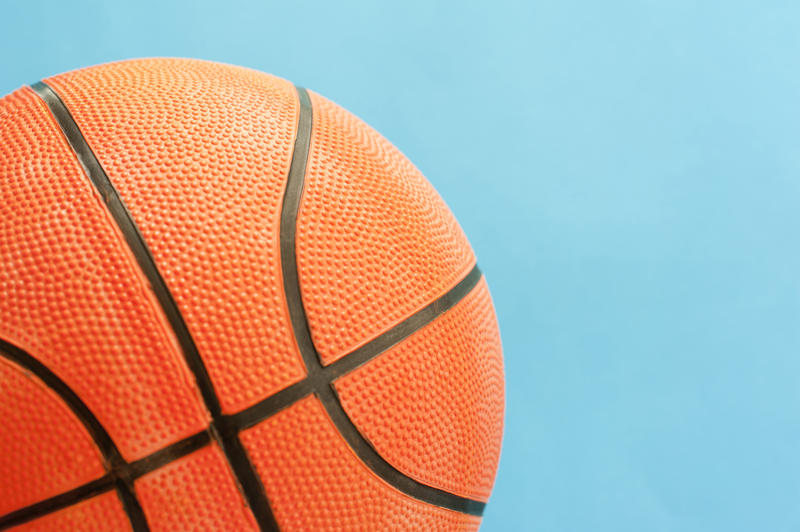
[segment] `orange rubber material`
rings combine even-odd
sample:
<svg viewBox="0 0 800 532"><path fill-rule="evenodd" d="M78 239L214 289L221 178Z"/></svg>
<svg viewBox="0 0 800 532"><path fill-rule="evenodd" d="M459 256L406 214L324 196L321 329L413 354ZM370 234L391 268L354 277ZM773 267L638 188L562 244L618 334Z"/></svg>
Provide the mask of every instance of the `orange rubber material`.
<svg viewBox="0 0 800 532"><path fill-rule="evenodd" d="M331 363L404 319L440 296L464 277L475 262L471 247L451 212L430 184L408 160L385 139L347 111L312 92L313 126L305 186L298 219L296 244L300 285L314 343L324 363Z"/></svg>
<svg viewBox="0 0 800 532"><path fill-rule="evenodd" d="M8 530L15 532L47 532L58 531L81 532L121 532L130 531L131 527L120 501L115 492L108 492L57 511Z"/></svg>
<svg viewBox="0 0 800 532"><path fill-rule="evenodd" d="M402 472L423 483L466 497L488 500L499 458L503 421L503 369L500 339L485 280L481 280L471 293L445 314L401 343L355 371L339 379L335 384L345 411L362 433L385 459Z"/></svg>
<svg viewBox="0 0 800 532"><path fill-rule="evenodd" d="M481 518L451 511L418 501L401 493L384 483L358 460L338 433L319 402L314 396L302 400L256 426L242 433L242 441L262 478L278 524L288 530L477 530Z"/></svg>
<svg viewBox="0 0 800 532"><path fill-rule="evenodd" d="M141 233L189 331L202 363L192 363L203 384L205 365L225 416L218 416L210 432L239 437L247 455L227 444L228 457L214 442L166 465L150 458L128 467L106 449L112 475L133 470L133 486L118 485L131 516L127 516L114 489L56 511L57 504L29 507L105 474L99 450L79 420L46 382L0 356L0 414L6 422L0 435L0 516L26 530L127 530L144 515L152 530L254 530L271 520L258 484L261 480L276 521L286 530L476 530L496 471L502 433L503 394L501 346L491 299L484 279L456 304L476 259L457 221L430 184L398 150L353 115L311 92L313 116L307 166L297 219L295 246L301 301L289 274L292 308L306 357L315 349L327 366L424 309L402 327L423 327L383 353L376 353L388 334L349 360L364 363L333 383L344 409L361 434L356 436L335 402L324 403L348 432L346 441L313 392L323 394L320 381L348 365L320 368L301 385L238 416L234 415L308 376L293 332L284 287L280 242L281 211L301 113L297 90L289 82L247 69L193 60L147 59L102 65L47 78L47 87L23 88L0 101L0 338L30 354L69 387L100 422L129 464L189 436L195 436L157 456L161 458L202 443L211 421L204 402L217 408L208 386L201 392L169 322L170 296L155 292L133 252L110 210L73 153L58 123L76 139L70 114ZM299 391L310 394L257 423L257 418ZM307 102L303 96L301 133L307 133ZM381 460L426 486L407 482ZM304 308L314 345L309 347L302 314ZM381 456L364 453L362 436ZM446 293L446 306L433 304Z"/></svg>
<svg viewBox="0 0 800 532"><path fill-rule="evenodd" d="M45 80L58 92L135 220L185 320L212 379L224 411L237 412L303 377L304 369L292 335L283 290L279 249L279 223L280 209L293 148L298 109L297 93L289 82L248 69L192 60L149 59L123 62L71 72Z"/></svg>
<svg viewBox="0 0 800 532"><path fill-rule="evenodd" d="M206 427L208 422L192 377L136 263L43 102L29 89L21 89L0 101L0 204L0 337L35 355L38 360L69 385L105 427L126 459L136 459ZM0 490L15 488L0 481Z"/></svg>
<svg viewBox="0 0 800 532"><path fill-rule="evenodd" d="M20 367L0 356L0 417L2 424L0 435L0 515L4 514L59 494L102 476L105 472L102 463L102 458L88 432L62 399L50 391L43 383Z"/></svg>
<svg viewBox="0 0 800 532"><path fill-rule="evenodd" d="M144 476L136 482L136 490L147 518L152 532L186 530L229 530L234 531L259 530L252 515L241 497L221 450L214 444L190 454Z"/></svg>

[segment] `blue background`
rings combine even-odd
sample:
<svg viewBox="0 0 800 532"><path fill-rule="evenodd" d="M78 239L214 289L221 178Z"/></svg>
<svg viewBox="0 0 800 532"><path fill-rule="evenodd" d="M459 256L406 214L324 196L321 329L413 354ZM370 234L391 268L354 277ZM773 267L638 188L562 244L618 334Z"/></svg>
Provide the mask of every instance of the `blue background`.
<svg viewBox="0 0 800 532"><path fill-rule="evenodd" d="M83 2L3 0L0 21L0 94L66 69L137 56L190 56L239 64L271 72L321 92L365 119L401 148L438 188L468 233L492 288L504 339L507 377L507 416L503 455L494 493L485 517L485 530L598 531L776 531L800 529L800 250L800 5L795 1L494 1L483 4L433 1L281 3L229 1Z"/></svg>

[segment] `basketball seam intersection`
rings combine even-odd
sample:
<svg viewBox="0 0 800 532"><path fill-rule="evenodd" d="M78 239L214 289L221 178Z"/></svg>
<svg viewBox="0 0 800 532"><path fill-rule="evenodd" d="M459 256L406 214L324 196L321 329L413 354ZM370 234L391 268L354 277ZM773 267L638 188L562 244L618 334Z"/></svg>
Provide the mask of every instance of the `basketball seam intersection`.
<svg viewBox="0 0 800 532"><path fill-rule="evenodd" d="M0 338L0 355L34 374L51 390L56 393L70 410L84 426L101 454L107 475L70 491L85 490L91 495L115 488L126 513L134 529L147 529L146 517L135 495L132 478L124 474L119 470L127 464L109 434L89 408L69 386L41 362L21 348ZM10 526L22 518L26 521L25 517L31 513L27 507L0 517L0 529ZM63 497L57 501L66 506L84 500L84 495L75 500L63 494L53 498ZM50 509L47 503L48 499L32 505L43 504L43 509Z"/></svg>

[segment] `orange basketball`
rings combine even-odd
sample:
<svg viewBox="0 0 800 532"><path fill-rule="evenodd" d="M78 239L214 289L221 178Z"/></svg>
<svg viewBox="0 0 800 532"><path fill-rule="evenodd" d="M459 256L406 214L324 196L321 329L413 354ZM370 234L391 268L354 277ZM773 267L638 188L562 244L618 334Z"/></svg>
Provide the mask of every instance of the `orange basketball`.
<svg viewBox="0 0 800 532"><path fill-rule="evenodd" d="M276 77L243 68L193 60L147 59L97 66L52 77L0 99L0 417L0 530L271 530L476 529L491 491L499 456L503 421L503 373L500 340L490 295L469 244L449 209L416 168L392 145L351 114L322 97Z"/></svg>

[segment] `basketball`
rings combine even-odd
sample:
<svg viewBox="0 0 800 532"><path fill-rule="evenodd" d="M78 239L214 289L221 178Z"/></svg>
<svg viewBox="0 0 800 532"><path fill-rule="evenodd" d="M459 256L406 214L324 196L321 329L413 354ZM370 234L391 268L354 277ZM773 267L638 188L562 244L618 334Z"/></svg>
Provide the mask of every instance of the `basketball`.
<svg viewBox="0 0 800 532"><path fill-rule="evenodd" d="M488 286L465 235L439 194L403 154L358 118L318 94L271 75L239 67L188 59L142 59L102 65L56 75L0 98L0 416L0 530L473 530L479 527L497 471L503 426L504 382L500 337Z"/></svg>

